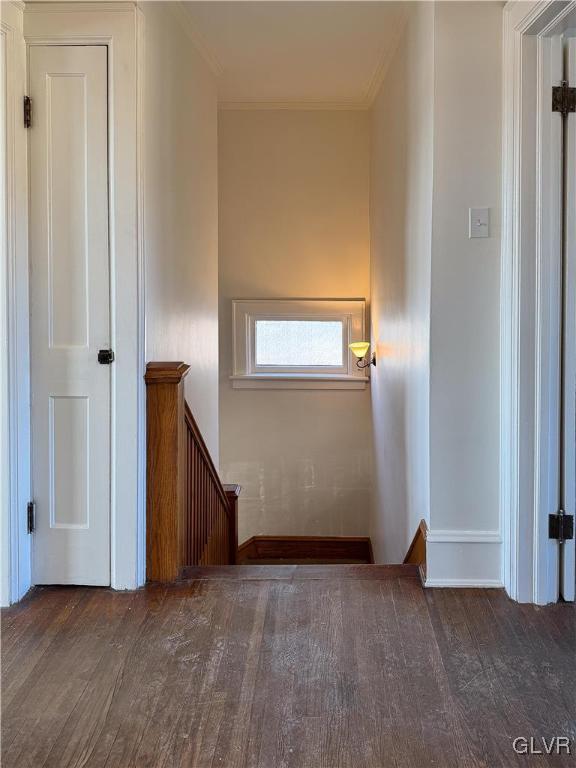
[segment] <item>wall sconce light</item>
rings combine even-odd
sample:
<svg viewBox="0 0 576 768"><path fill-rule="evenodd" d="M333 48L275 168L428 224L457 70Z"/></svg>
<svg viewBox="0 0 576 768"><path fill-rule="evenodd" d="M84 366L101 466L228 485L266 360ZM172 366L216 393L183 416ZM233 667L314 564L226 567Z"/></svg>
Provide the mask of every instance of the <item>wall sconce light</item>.
<svg viewBox="0 0 576 768"><path fill-rule="evenodd" d="M376 356L373 352L369 360L365 359L370 347L370 342L360 341L362 342L354 342L349 344L349 348L356 357L356 364L358 368L366 368L372 365L376 366Z"/></svg>

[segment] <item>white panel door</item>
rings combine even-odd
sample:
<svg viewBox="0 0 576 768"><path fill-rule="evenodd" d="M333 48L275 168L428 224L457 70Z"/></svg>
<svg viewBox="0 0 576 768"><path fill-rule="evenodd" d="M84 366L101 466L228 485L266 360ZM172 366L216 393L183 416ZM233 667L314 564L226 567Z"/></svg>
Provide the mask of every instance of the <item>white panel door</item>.
<svg viewBox="0 0 576 768"><path fill-rule="evenodd" d="M576 515L576 233L576 113L571 113L567 118L565 141L565 169L565 292L564 322L565 326L564 349L564 440L563 453L564 461L563 484L563 496L565 512L571 515ZM576 560L575 540L563 543L560 561L560 595L566 600L575 600ZM566 71L565 76L570 86L576 86L576 38L570 38L567 42Z"/></svg>
<svg viewBox="0 0 576 768"><path fill-rule="evenodd" d="M110 388L111 366L98 363L98 350L110 348L110 282L109 273L107 48L103 46L31 46L29 50L29 81L33 112L30 134L30 261L33 497L36 505L36 526L33 542L33 583L110 585Z"/></svg>

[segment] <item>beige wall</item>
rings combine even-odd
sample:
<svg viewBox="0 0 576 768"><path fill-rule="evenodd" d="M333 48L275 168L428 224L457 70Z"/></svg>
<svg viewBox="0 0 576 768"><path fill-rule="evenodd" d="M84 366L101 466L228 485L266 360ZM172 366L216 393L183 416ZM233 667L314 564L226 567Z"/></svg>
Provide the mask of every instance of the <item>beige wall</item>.
<svg viewBox="0 0 576 768"><path fill-rule="evenodd" d="M372 334L377 353L377 366L372 377L372 390L375 474L371 534L376 561L401 562L421 518L428 518L429 502L429 338L432 202L434 6L431 2L412 6L403 32L372 112L371 235L372 285Z"/></svg>
<svg viewBox="0 0 576 768"><path fill-rule="evenodd" d="M231 298L303 297L308 298L367 297L369 292L369 124L366 112L294 111L221 111L219 118L220 261L220 357L221 469L226 481L243 485L240 507L240 541L256 534L301 535L367 535L371 477L370 391L232 390L229 378L231 371Z"/></svg>
<svg viewBox="0 0 576 768"><path fill-rule="evenodd" d="M184 32L184 28L167 3L142 2L145 26L144 163L145 173L145 202L144 241L146 265L146 310L147 360L183 360L192 366L186 381L186 396L214 460L218 463L218 251L217 192L217 105L215 79Z"/></svg>

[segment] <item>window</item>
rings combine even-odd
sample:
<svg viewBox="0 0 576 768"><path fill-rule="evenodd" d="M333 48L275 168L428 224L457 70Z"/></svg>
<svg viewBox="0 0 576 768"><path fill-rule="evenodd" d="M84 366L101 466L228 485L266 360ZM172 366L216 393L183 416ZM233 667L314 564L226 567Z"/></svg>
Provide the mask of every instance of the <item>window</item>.
<svg viewBox="0 0 576 768"><path fill-rule="evenodd" d="M343 359L343 322L339 320L296 320L288 319L260 320L256 319L255 327L256 369L270 366L299 367L316 366L341 367Z"/></svg>
<svg viewBox="0 0 576 768"><path fill-rule="evenodd" d="M364 388L368 380L365 372L357 368L355 359L348 349L349 343L365 339L365 300L238 300L233 302L234 355L232 385L237 388Z"/></svg>

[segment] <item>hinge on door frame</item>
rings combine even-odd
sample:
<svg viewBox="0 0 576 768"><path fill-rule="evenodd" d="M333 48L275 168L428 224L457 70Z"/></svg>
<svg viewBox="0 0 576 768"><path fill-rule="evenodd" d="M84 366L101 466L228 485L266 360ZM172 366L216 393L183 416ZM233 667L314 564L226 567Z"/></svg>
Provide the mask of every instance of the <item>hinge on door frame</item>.
<svg viewBox="0 0 576 768"><path fill-rule="evenodd" d="M27 505L27 531L30 535L34 532L35 528L35 503L31 500Z"/></svg>
<svg viewBox="0 0 576 768"><path fill-rule="evenodd" d="M561 86L553 86L552 91L552 112L559 112L565 117L572 112L576 112L576 87L570 87L567 81L562 81Z"/></svg>
<svg viewBox="0 0 576 768"><path fill-rule="evenodd" d="M574 517L561 511L561 512L549 515L549 539L557 540L561 543L565 541L572 540L574 537Z"/></svg>
<svg viewBox="0 0 576 768"><path fill-rule="evenodd" d="M30 96L24 96L23 101L23 106L24 128L30 128L32 123L32 102Z"/></svg>

